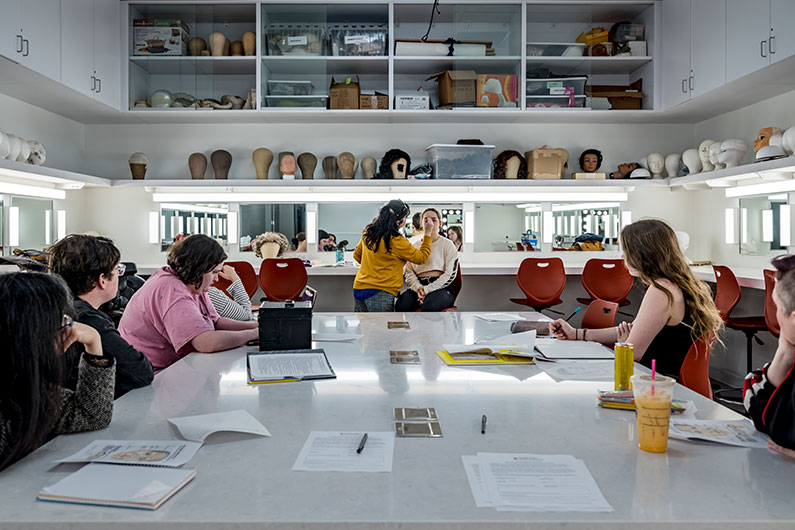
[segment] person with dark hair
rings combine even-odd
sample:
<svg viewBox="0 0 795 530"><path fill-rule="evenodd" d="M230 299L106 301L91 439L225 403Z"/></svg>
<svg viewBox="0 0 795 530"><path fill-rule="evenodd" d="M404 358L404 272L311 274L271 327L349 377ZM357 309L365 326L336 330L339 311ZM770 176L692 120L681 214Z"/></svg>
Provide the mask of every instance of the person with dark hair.
<svg viewBox="0 0 795 530"><path fill-rule="evenodd" d="M460 252L463 242L463 234L462 229L458 226L450 226L447 231L446 237L452 241L458 251Z"/></svg>
<svg viewBox="0 0 795 530"><path fill-rule="evenodd" d="M422 213L423 223L428 218L433 224L431 251L428 260L423 264L406 263L404 270L405 279L408 288L400 294L395 305L395 311L413 311L420 309L424 312L437 312L451 307L455 300L455 295L450 288L456 276L458 268L458 252L452 241L440 235L441 216L435 208L428 208Z"/></svg>
<svg viewBox="0 0 795 530"><path fill-rule="evenodd" d="M753 371L746 376L743 394L745 407L758 430L769 435L768 448L785 456L795 459L795 255L781 255L770 261L776 270L776 283L772 295L776 308L776 318L781 330L777 349L771 362L764 365L762 369Z"/></svg>
<svg viewBox="0 0 795 530"><path fill-rule="evenodd" d="M294 252L307 252L307 247L306 236L305 232L298 232L292 240L293 246L295 247Z"/></svg>
<svg viewBox="0 0 795 530"><path fill-rule="evenodd" d="M328 232L324 230L320 229L318 232L318 252L322 252L326 251L326 248L328 244L329 236Z"/></svg>
<svg viewBox="0 0 795 530"><path fill-rule="evenodd" d="M0 469L4 469L37 448L57 434L97 430L107 427L112 418L115 369L114 358L104 354L100 335L91 327L76 321L72 299L64 282L58 275L19 272L0 275L0 343L4 347L0 359ZM66 351L79 342L84 349L79 361L76 391L64 389Z"/></svg>
<svg viewBox="0 0 795 530"><path fill-rule="evenodd" d="M124 265L120 263L120 252L109 238L88 235L72 234L60 240L48 249L50 272L62 276L74 296L74 304L78 321L97 330L101 337L103 350L116 360L115 398L117 398L131 390L151 384L155 371L146 356L137 350L121 337L112 320L107 314L98 309L101 305L114 299L117 295L120 276L124 274Z"/></svg>
<svg viewBox="0 0 795 530"><path fill-rule="evenodd" d="M157 373L191 352L211 353L237 347L258 338L258 324L254 322L242 322L219 316L207 295L210 286L216 282L227 257L222 247L213 239L203 234L194 234L175 243L168 249L167 266L156 271L132 297L121 319L119 331L124 338L148 357Z"/></svg>
<svg viewBox="0 0 795 530"><path fill-rule="evenodd" d="M354 281L355 312L389 312L394 311L395 300L403 284L403 267L407 261L415 263L425 263L430 255L431 239L434 228L433 224L429 219L424 222L424 236L420 248L415 248L399 231L406 223L410 210L404 202L396 199L389 202L380 209L378 217L366 227L362 237L354 252L354 259L361 264Z"/></svg>

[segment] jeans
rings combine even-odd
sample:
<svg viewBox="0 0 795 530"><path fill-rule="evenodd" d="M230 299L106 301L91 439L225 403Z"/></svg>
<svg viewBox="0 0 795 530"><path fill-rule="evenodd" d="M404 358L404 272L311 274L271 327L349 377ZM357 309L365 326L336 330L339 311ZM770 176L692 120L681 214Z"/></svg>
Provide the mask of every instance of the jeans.
<svg viewBox="0 0 795 530"><path fill-rule="evenodd" d="M356 312L393 312L395 305L395 296L387 292L379 290L376 294L366 299L362 300L355 299L354 310Z"/></svg>
<svg viewBox="0 0 795 530"><path fill-rule="evenodd" d="M423 312L438 312L453 306L455 300L455 296L449 289L439 289L426 294L423 304L420 304L416 291L409 289L400 294L395 305L395 311L404 312L415 311L419 309Z"/></svg>

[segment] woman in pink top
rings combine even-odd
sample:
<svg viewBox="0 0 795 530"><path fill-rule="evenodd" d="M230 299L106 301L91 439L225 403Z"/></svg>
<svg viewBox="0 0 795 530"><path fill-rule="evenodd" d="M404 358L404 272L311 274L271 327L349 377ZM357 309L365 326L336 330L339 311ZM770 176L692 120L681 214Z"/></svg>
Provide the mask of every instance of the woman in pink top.
<svg viewBox="0 0 795 530"><path fill-rule="evenodd" d="M170 246L167 260L168 266L157 270L134 295L126 307L119 325L119 331L123 338L139 351L143 352L151 362L156 373L172 364L191 351L210 353L235 348L258 338L257 322L241 322L218 316L207 294L210 287L217 279L227 257L221 246L209 236L198 234L184 238Z"/></svg>

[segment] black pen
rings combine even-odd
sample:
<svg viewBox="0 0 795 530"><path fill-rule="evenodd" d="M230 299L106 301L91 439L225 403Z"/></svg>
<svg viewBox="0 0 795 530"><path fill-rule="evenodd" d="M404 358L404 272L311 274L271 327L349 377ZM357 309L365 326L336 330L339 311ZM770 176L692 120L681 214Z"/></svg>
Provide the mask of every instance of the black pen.
<svg viewBox="0 0 795 530"><path fill-rule="evenodd" d="M366 442L368 438L368 434L366 433L365 432L356 451L358 455L359 454L363 451Z"/></svg>
<svg viewBox="0 0 795 530"><path fill-rule="evenodd" d="M487 416L485 415L482 416L481 425L481 433L484 434L485 434L486 425L487 421Z"/></svg>
<svg viewBox="0 0 795 530"><path fill-rule="evenodd" d="M582 309L579 305L564 321L567 322ZM554 334L561 330L561 326L559 325L558 324L554 330Z"/></svg>

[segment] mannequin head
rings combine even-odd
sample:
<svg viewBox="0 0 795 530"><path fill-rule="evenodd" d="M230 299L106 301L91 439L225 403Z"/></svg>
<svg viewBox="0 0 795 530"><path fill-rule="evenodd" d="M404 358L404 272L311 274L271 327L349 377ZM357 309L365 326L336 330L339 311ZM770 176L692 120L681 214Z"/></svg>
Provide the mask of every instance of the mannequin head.
<svg viewBox="0 0 795 530"><path fill-rule="evenodd" d="M682 155L682 161L688 170L688 174L691 175L699 173L702 171L702 166L700 157L698 149L687 149Z"/></svg>
<svg viewBox="0 0 795 530"><path fill-rule="evenodd" d="M283 176L288 175L294 175L297 171L297 165L295 157L292 153L283 153L280 158L280 164L279 169Z"/></svg>
<svg viewBox="0 0 795 530"><path fill-rule="evenodd" d="M726 165L719 161L719 155L721 147L721 142L716 142L710 146L709 151L709 159L710 163L714 165L716 169L723 169Z"/></svg>
<svg viewBox="0 0 795 530"><path fill-rule="evenodd" d="M639 167L630 173L629 178L634 179L648 179L653 178L649 170L643 167Z"/></svg>
<svg viewBox="0 0 795 530"><path fill-rule="evenodd" d="M528 172L526 160L519 152L511 150L506 150L499 154L494 161L493 174L493 179L527 179Z"/></svg>
<svg viewBox="0 0 795 530"><path fill-rule="evenodd" d="M747 148L746 144L743 140L735 139L729 139L721 143L718 161L722 164L725 164L726 168L735 167L740 164L745 155Z"/></svg>
<svg viewBox="0 0 795 530"><path fill-rule="evenodd" d="M677 177L681 176L681 155L674 153L666 156L665 161L665 166L668 177Z"/></svg>
<svg viewBox="0 0 795 530"><path fill-rule="evenodd" d="M406 175L410 168L411 162L410 156L406 152L399 149L392 149L387 151L381 161L376 178L383 179L405 179Z"/></svg>
<svg viewBox="0 0 795 530"><path fill-rule="evenodd" d="M616 179L627 178L634 170L639 168L639 163L634 162L619 164L618 168L616 172L611 173L611 178Z"/></svg>
<svg viewBox="0 0 795 530"><path fill-rule="evenodd" d="M645 169L649 169L648 164L648 156L644 156L639 159L638 163L640 167Z"/></svg>
<svg viewBox="0 0 795 530"><path fill-rule="evenodd" d="M600 167L603 160L603 157L600 151L595 149L587 149L580 154L579 161L579 166L585 173L592 173L597 171Z"/></svg>
<svg viewBox="0 0 795 530"><path fill-rule="evenodd" d="M761 148L766 146L771 145L771 139L774 134L782 134L782 129L775 127L766 127L759 130L758 135L753 144L754 146L754 152L758 152Z"/></svg>
<svg viewBox="0 0 795 530"><path fill-rule="evenodd" d="M717 143L713 140L708 139L701 142L698 149L699 155L702 165L702 172L711 171L715 169L713 164L709 161L709 152L711 145Z"/></svg>
<svg viewBox="0 0 795 530"><path fill-rule="evenodd" d="M648 168L654 178L662 178L662 174L664 167L664 158L662 154L658 153L650 153L647 157L648 164Z"/></svg>
<svg viewBox="0 0 795 530"><path fill-rule="evenodd" d="M377 161L371 157L367 157L362 160L361 165L362 170L366 179L370 179L374 178L377 168Z"/></svg>
<svg viewBox="0 0 795 530"><path fill-rule="evenodd" d="M795 151L795 126L792 126L782 133L782 146L788 155L792 155Z"/></svg>

